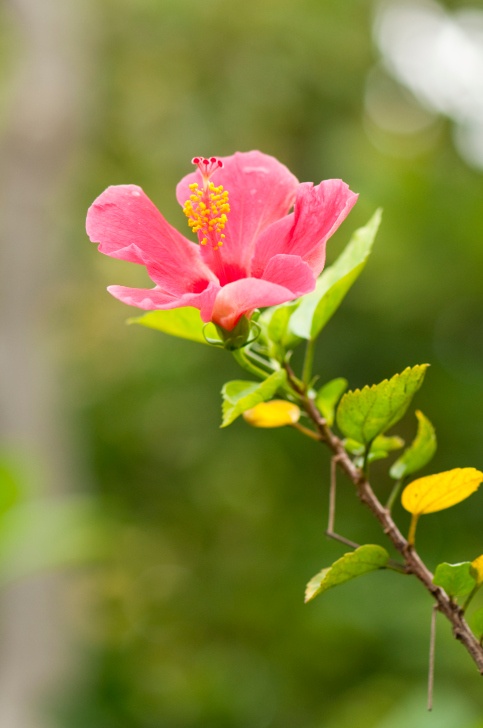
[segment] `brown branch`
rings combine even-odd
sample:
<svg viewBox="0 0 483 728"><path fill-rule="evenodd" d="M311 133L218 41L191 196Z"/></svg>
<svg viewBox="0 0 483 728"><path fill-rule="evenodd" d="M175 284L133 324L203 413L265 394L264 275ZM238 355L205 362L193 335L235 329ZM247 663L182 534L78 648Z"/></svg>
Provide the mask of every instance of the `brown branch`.
<svg viewBox="0 0 483 728"><path fill-rule="evenodd" d="M313 422L320 437L328 446L336 458L337 465L348 477L356 487L359 498L371 511L381 525L384 532L404 559L406 573L411 574L418 578L436 602L436 607L451 623L454 637L462 643L472 658L479 672L483 675L483 648L471 630L464 617L463 610L446 593L443 589L433 584L433 575L424 563L415 549L400 532L392 518L390 511L383 506L373 491L369 482L361 469L356 467L347 453L341 441L331 430L311 399L303 395L297 387L296 392L302 396L304 409Z"/></svg>

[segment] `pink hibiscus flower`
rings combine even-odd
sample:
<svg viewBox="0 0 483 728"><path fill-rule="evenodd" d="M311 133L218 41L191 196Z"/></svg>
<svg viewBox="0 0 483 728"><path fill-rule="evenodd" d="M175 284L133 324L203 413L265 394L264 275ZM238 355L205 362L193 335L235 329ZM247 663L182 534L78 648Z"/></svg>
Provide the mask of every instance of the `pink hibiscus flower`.
<svg viewBox="0 0 483 728"><path fill-rule="evenodd" d="M299 183L286 167L274 158L256 151L221 158L194 158L197 170L183 178L177 187L177 198L188 218L188 224L197 236L199 245L190 241L168 223L140 187L133 185L110 186L96 199L88 211L86 228L91 241L99 243L100 253L143 265L156 286L150 290L111 285L107 291L125 303L145 310L178 308L189 306L199 308L203 322L212 322L223 331L232 331L242 318L249 319L254 309L279 304L296 298L313 290L317 277L324 267L326 242L349 213L358 198L343 181L334 179L321 182L318 186L308 183Z"/></svg>

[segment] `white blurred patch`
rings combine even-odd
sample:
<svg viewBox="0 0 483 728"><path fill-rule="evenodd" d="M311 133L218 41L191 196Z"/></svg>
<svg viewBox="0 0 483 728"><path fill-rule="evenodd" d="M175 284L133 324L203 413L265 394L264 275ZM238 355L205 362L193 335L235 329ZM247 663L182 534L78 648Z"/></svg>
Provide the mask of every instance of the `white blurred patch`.
<svg viewBox="0 0 483 728"><path fill-rule="evenodd" d="M384 129L397 134L416 135L427 130L439 115L445 116L455 123L455 143L460 153L468 163L483 169L483 10L469 8L450 14L433 0L386 0L379 4L374 25L375 40L382 57L382 64L387 80L382 82L382 71L371 74L368 80L366 96L366 111L372 122ZM398 92L390 84L391 77L403 87Z"/></svg>

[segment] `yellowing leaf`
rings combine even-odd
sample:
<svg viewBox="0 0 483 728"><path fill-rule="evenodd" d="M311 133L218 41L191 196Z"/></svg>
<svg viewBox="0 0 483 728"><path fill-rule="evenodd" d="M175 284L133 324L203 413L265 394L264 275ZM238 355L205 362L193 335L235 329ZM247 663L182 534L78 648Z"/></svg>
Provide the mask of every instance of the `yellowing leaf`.
<svg viewBox="0 0 483 728"><path fill-rule="evenodd" d="M243 412L243 416L247 423L254 427L263 428L272 428L281 427L294 424L299 420L300 414L300 410L298 406L284 400L271 400L273 401L259 403L254 407Z"/></svg>
<svg viewBox="0 0 483 728"><path fill-rule="evenodd" d="M448 508L464 500L477 490L483 479L483 473L473 468L457 468L452 470L424 477L416 480L407 485L402 494L402 504L405 509L415 516L431 513Z"/></svg>
<svg viewBox="0 0 483 728"><path fill-rule="evenodd" d="M472 567L476 570L476 577L477 585L480 586L483 582L483 554L471 562Z"/></svg>

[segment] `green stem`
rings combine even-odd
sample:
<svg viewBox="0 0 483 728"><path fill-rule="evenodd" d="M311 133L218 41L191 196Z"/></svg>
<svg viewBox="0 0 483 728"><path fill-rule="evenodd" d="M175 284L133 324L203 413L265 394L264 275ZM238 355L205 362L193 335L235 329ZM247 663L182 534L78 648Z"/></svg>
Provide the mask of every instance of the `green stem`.
<svg viewBox="0 0 483 728"><path fill-rule="evenodd" d="M366 445L363 458L362 471L363 475L367 478L368 478L369 470L369 456L372 444L372 441Z"/></svg>
<svg viewBox="0 0 483 728"><path fill-rule="evenodd" d="M407 539L409 545L413 546L415 542L415 537L417 524L419 519L419 514L412 514L411 522L410 523L410 527Z"/></svg>
<svg viewBox="0 0 483 728"><path fill-rule="evenodd" d="M400 478L395 484L392 490L386 503L386 508L390 513L403 483L403 478Z"/></svg>
<svg viewBox="0 0 483 728"><path fill-rule="evenodd" d="M315 339L309 339L307 342L304 361L303 367L302 380L305 386L306 390L308 389L312 376L313 363L315 351Z"/></svg>
<svg viewBox="0 0 483 728"><path fill-rule="evenodd" d="M271 374L279 368L279 365L273 366L271 362L254 352L249 346L243 349L244 353L249 360L250 361L261 369L265 371L269 374Z"/></svg>
<svg viewBox="0 0 483 728"><path fill-rule="evenodd" d="M256 357L257 361L256 365L251 359L254 357L250 357L245 349L240 348L232 351L233 357L242 368L259 378L265 380L269 374L273 373L273 369L269 367L268 362L266 363L258 357ZM267 370L261 369L262 364L266 366Z"/></svg>
<svg viewBox="0 0 483 728"><path fill-rule="evenodd" d="M319 441L322 439L320 434L304 426L299 423L293 423L291 426L306 436L314 440Z"/></svg>
<svg viewBox="0 0 483 728"><path fill-rule="evenodd" d="M477 584L472 590L466 599L462 607L463 612L465 612L471 601L479 589L481 585L482 584Z"/></svg>
<svg viewBox="0 0 483 728"><path fill-rule="evenodd" d="M233 357L241 367L261 380L266 380L268 376L274 373L277 369L264 359L256 354L248 348L241 348L232 351ZM280 387L279 391L285 396L289 395L290 400L300 401L301 397L287 382Z"/></svg>

